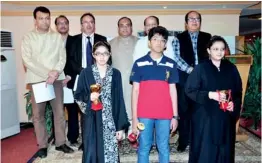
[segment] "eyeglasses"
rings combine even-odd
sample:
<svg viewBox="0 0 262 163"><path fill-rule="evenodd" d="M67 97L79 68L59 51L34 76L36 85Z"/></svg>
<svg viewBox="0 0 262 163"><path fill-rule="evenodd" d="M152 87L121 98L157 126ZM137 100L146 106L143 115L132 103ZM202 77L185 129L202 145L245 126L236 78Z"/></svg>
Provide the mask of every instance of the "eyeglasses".
<svg viewBox="0 0 262 163"><path fill-rule="evenodd" d="M219 51L225 51L225 48L211 48L211 50L216 52Z"/></svg>
<svg viewBox="0 0 262 163"><path fill-rule="evenodd" d="M188 18L188 21L193 22L200 22L200 18Z"/></svg>
<svg viewBox="0 0 262 163"><path fill-rule="evenodd" d="M159 41L164 44L168 41L166 40L161 37L152 37L151 40L155 42Z"/></svg>
<svg viewBox="0 0 262 163"><path fill-rule="evenodd" d="M96 56L104 56L102 57L106 56L110 56L110 53L109 52L99 53L101 52L97 52L93 54Z"/></svg>

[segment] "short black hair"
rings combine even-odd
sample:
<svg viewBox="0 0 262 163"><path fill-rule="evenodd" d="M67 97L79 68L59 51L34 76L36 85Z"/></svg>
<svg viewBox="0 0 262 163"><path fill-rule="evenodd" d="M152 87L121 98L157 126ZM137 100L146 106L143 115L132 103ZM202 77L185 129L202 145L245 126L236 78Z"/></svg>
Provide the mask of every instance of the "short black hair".
<svg viewBox="0 0 262 163"><path fill-rule="evenodd" d="M120 21L124 19L128 19L132 27L132 22L130 18L126 17L121 17L118 21L117 25L118 23L118 28L119 26Z"/></svg>
<svg viewBox="0 0 262 163"><path fill-rule="evenodd" d="M166 40L168 40L168 35L169 35L168 31L165 27L159 26L155 27L154 27L151 29L150 30L148 34L148 40L152 40L151 39L155 34L159 34L160 35Z"/></svg>
<svg viewBox="0 0 262 163"><path fill-rule="evenodd" d="M48 13L49 15L50 16L51 16L50 11L49 9L43 6L38 6L38 8L37 6L33 12L34 19L36 19L36 14L37 12Z"/></svg>
<svg viewBox="0 0 262 163"><path fill-rule="evenodd" d="M107 62L108 65L112 65L112 61L111 48L110 44L106 41L99 41L95 43L92 50L92 53L96 53L95 52L98 48L98 47L102 46L106 48L110 54L109 58ZM94 56L93 59L95 62Z"/></svg>
<svg viewBox="0 0 262 163"><path fill-rule="evenodd" d="M188 23L188 17L190 13L194 12L198 14L199 16L200 22L201 24L202 19L201 14L199 12L192 10L193 11L189 11L185 16L185 22Z"/></svg>
<svg viewBox="0 0 262 163"><path fill-rule="evenodd" d="M220 36L214 35L214 37L213 35L207 45L207 48L210 49L212 45L216 42L223 42L225 46L225 49L229 49L229 47L227 43L224 38Z"/></svg>
<svg viewBox="0 0 262 163"><path fill-rule="evenodd" d="M59 15L55 20L55 25L57 25L57 21L59 18L63 18L66 19L66 20L69 25L69 21L68 18L64 15Z"/></svg>
<svg viewBox="0 0 262 163"><path fill-rule="evenodd" d="M81 16L80 20L80 24L82 24L82 21L85 16L89 16L92 17L92 18L94 21L95 24L95 18L93 14L88 12L89 13L85 13Z"/></svg>
<svg viewBox="0 0 262 163"><path fill-rule="evenodd" d="M144 23L144 27L146 24L146 20L149 18L154 18L156 21L158 26L159 24L159 18L155 16L147 16L149 17L145 18Z"/></svg>

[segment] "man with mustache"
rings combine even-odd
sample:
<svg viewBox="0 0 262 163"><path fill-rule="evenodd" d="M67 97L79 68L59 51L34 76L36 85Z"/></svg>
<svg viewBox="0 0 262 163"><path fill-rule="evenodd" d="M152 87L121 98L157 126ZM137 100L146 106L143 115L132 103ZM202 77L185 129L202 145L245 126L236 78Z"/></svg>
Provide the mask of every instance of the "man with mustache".
<svg viewBox="0 0 262 163"><path fill-rule="evenodd" d="M66 49L67 59L64 71L68 78L70 79L72 75L72 69L68 63L70 62L69 59L70 58L69 55L70 49L73 43L73 36L69 35L69 21L67 17L63 15L59 15L55 20L56 29L61 35L64 42L64 45ZM79 135L79 127L78 114L79 108L77 104L75 103L71 103L73 104L65 104L66 109L67 107L68 117L68 131L67 135L68 141L69 141L71 146L79 146L77 139L78 139ZM66 86L70 89L73 89L74 84L72 80L71 79L68 83L64 83L64 86Z"/></svg>
<svg viewBox="0 0 262 163"><path fill-rule="evenodd" d="M179 84L177 84L178 104L178 111L180 118L178 127L179 135L177 151L181 152L185 151L186 148L189 142L190 134L190 124L191 112L194 111L190 107L190 101L185 94L185 90L184 85L186 82L188 76L196 65L205 60L208 59L207 47L206 47L211 37L212 36L208 33L200 31L201 23L202 19L201 14L195 11L190 11L185 15L185 19L186 29L185 31L177 35L178 40L175 39L173 43L173 47L175 54L179 55L186 63L184 69L184 71L180 69L178 70L179 74Z"/></svg>
<svg viewBox="0 0 262 163"><path fill-rule="evenodd" d="M120 70L122 77L122 83L123 87L124 99L129 120L131 121L132 120L131 109L131 99L130 101L132 86L129 81L130 73L132 68L133 60L133 56L132 56L136 42L137 42L138 38L132 35L132 30L133 32L132 26L132 22L130 18L126 17L121 17L118 21L118 32L119 36L116 37L109 42L111 46L112 54L112 66ZM131 131L131 126L130 128L130 133Z"/></svg>
<svg viewBox="0 0 262 163"><path fill-rule="evenodd" d="M39 150L37 151L36 156L43 158L47 157L48 140L48 136L45 123L45 107L47 102L36 103L34 95L34 90L32 89L32 85L42 82L46 82L46 84L53 85L56 98L49 101L52 107L53 112L54 116L54 120L56 143L56 150L61 151L65 153L71 153L74 151L66 145L65 130L65 122L63 100L63 80L65 79L64 68L66 61L66 54L61 35L57 33L50 28L50 11L47 7L40 6L35 9L33 13L35 25L35 29L26 34L23 38L21 48L23 62L26 69L26 82L29 86L32 93L31 98L32 102L33 122L38 146Z"/></svg>

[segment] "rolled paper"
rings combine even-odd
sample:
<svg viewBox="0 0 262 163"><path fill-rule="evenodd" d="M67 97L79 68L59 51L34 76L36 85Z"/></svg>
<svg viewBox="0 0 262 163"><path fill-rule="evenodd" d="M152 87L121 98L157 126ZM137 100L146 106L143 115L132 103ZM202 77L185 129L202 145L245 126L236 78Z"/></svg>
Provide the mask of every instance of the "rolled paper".
<svg viewBox="0 0 262 163"><path fill-rule="evenodd" d="M144 131L145 127L143 123L138 123L137 126L138 129L142 131L143 129Z"/></svg>

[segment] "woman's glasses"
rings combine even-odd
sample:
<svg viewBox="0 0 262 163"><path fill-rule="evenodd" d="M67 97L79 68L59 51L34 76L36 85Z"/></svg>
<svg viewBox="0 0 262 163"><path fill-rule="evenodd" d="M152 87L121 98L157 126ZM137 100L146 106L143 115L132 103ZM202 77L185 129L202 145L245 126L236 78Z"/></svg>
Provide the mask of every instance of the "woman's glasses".
<svg viewBox="0 0 262 163"><path fill-rule="evenodd" d="M101 53L99 52L95 52L94 55L97 56L104 56L102 57L106 56L110 56L110 53L108 52Z"/></svg>

